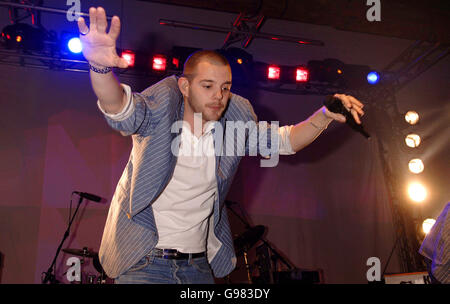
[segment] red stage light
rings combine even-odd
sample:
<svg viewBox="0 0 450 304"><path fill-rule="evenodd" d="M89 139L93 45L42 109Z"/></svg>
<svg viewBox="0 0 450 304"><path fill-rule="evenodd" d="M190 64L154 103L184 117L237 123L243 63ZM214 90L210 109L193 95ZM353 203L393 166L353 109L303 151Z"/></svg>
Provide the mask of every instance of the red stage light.
<svg viewBox="0 0 450 304"><path fill-rule="evenodd" d="M174 57L172 60L172 64L177 68L179 68L179 59Z"/></svg>
<svg viewBox="0 0 450 304"><path fill-rule="evenodd" d="M280 79L280 68L277 66L269 66L268 69L268 73L267 75L268 79Z"/></svg>
<svg viewBox="0 0 450 304"><path fill-rule="evenodd" d="M308 69L304 68L305 67L301 67L296 69L296 81L299 82L307 82L309 79L309 73Z"/></svg>
<svg viewBox="0 0 450 304"><path fill-rule="evenodd" d="M166 58L162 56L154 56L153 58L152 67L154 70L163 71L166 69Z"/></svg>
<svg viewBox="0 0 450 304"><path fill-rule="evenodd" d="M127 61L129 67L133 67L135 63L135 54L131 51L123 51L121 57Z"/></svg>

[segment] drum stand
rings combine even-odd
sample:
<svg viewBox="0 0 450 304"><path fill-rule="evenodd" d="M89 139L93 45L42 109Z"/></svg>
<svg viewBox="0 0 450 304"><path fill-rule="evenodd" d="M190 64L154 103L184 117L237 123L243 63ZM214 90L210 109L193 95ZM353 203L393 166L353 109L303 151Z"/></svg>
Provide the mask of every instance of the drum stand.
<svg viewBox="0 0 450 304"><path fill-rule="evenodd" d="M248 264L247 254L247 250L244 250L243 252L245 265L246 267L248 279L249 284L252 284L251 272L249 262Z"/></svg>

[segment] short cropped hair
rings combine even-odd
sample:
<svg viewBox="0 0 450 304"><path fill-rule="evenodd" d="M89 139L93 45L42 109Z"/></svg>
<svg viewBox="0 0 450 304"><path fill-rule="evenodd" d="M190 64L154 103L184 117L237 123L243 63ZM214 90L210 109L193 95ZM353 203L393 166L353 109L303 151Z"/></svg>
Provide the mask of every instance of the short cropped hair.
<svg viewBox="0 0 450 304"><path fill-rule="evenodd" d="M217 65L225 65L231 68L229 63L227 59L221 54L215 51L211 50L201 50L193 53L188 57L184 64L183 74L182 76L187 78L190 82L195 76L196 72L196 68L199 63L203 61L206 61L212 64Z"/></svg>

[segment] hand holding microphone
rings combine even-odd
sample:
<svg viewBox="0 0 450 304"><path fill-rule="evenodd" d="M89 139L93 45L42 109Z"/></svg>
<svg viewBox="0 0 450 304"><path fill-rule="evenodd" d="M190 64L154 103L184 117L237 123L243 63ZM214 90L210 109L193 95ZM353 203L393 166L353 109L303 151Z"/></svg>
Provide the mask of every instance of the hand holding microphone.
<svg viewBox="0 0 450 304"><path fill-rule="evenodd" d="M344 123L344 122L348 125L354 130L360 133L366 137L366 138L370 138L370 136L363 128L359 115L363 116L365 112L361 109L365 106L362 103L352 96L341 94L336 94L332 95L328 95L324 102L325 108L325 115L340 122Z"/></svg>

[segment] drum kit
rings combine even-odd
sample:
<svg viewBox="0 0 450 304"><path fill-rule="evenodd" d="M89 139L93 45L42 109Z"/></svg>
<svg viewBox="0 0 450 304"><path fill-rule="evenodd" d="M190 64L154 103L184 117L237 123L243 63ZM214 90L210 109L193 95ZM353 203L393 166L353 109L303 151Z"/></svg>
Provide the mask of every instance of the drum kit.
<svg viewBox="0 0 450 304"><path fill-rule="evenodd" d="M317 271L313 271L298 269L278 252L264 237L266 231L266 227L261 225L251 226L249 222L245 217L245 213L241 208L241 214L239 214L230 206L239 206L239 203L226 201L226 204L229 209L245 226L246 230L234 239L235 252L237 257L243 256L247 278L246 282L241 281L238 283L259 284L288 283L320 283L322 275ZM249 262L248 253L258 242L262 243L256 247L256 260L251 265ZM259 275L254 277L252 273L254 269L258 270ZM281 267L286 268L288 271L277 271ZM231 283L229 274L226 279L226 283ZM238 266L235 270L239 270Z"/></svg>
<svg viewBox="0 0 450 304"><path fill-rule="evenodd" d="M82 271L81 274L81 279L80 284L108 284L111 279L108 278L101 265L99 258L98 253L90 250L86 247L83 247L83 249L72 249L70 248L62 249L62 251L68 254L81 257L81 264L84 264L86 258L92 259L92 264L99 275L95 275L89 274L88 275Z"/></svg>
<svg viewBox="0 0 450 304"><path fill-rule="evenodd" d="M237 256L243 255L244 259L245 266L247 274L248 283L251 284L253 283L251 274L252 270L248 260L248 252L262 237L266 229L265 226L259 225L252 227L250 227L236 238L234 241L235 252Z"/></svg>

